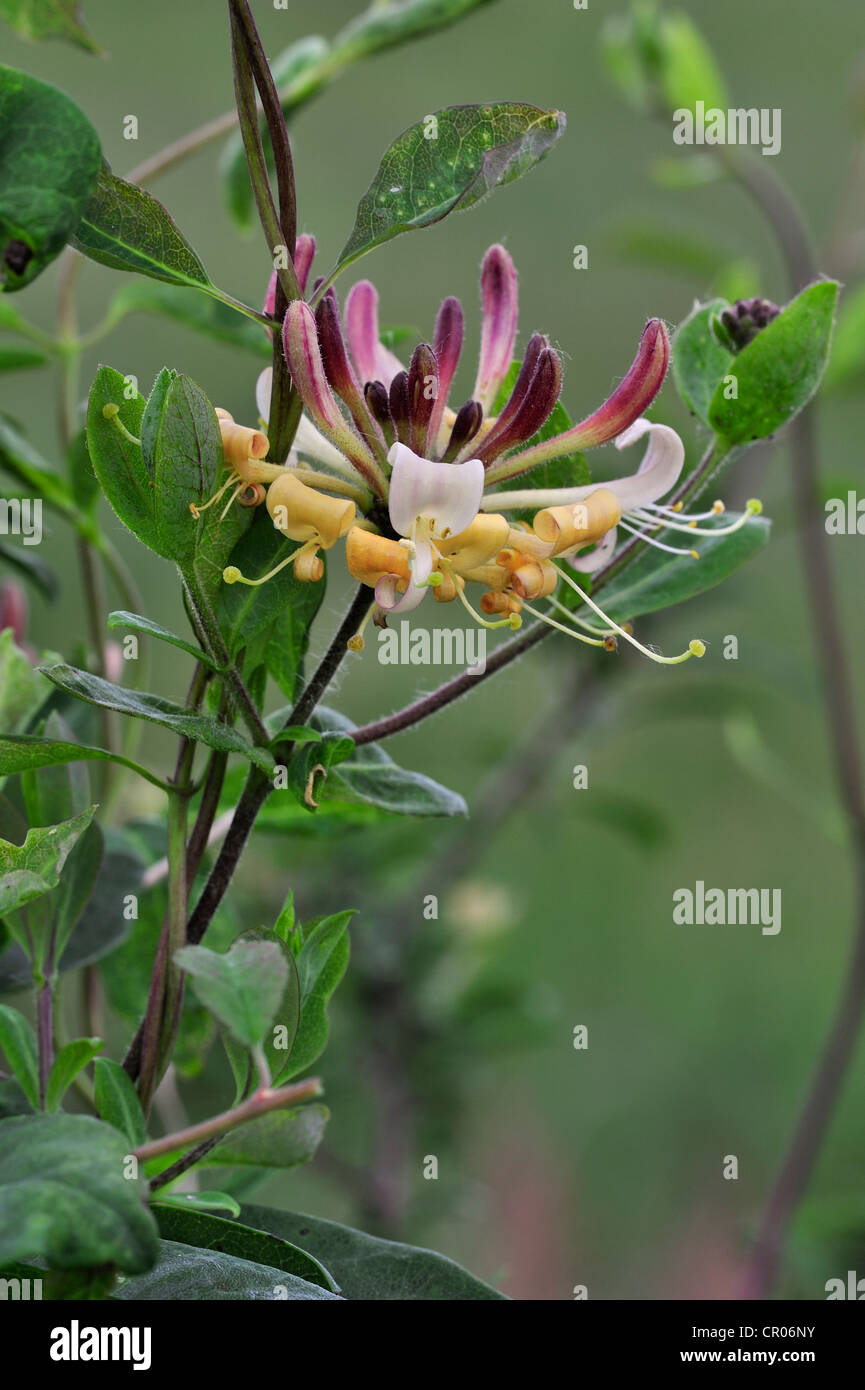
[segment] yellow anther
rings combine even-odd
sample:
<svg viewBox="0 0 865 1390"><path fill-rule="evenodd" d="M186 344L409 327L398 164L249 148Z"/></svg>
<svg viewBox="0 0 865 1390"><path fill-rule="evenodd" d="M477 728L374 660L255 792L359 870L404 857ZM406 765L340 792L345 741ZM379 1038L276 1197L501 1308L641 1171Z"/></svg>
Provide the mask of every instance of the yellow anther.
<svg viewBox="0 0 865 1390"><path fill-rule="evenodd" d="M692 549L688 552L695 560L700 558L698 551Z"/></svg>

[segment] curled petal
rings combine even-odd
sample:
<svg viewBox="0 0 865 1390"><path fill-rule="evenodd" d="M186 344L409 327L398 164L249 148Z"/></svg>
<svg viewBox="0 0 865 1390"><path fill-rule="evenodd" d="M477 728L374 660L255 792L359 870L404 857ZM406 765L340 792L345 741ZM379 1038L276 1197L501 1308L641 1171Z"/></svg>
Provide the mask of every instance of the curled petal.
<svg viewBox="0 0 865 1390"><path fill-rule="evenodd" d="M473 396L483 404L485 414L489 412L510 367L516 338L518 311L518 293L516 269L510 256L503 246L496 244L489 248L484 258L481 271L482 331L478 374Z"/></svg>
<svg viewBox="0 0 865 1390"><path fill-rule="evenodd" d="M603 485L618 495L624 509L628 510L654 502L672 490L681 474L685 455L684 445L678 434L670 427L641 418L632 423L615 441L616 447L621 450L649 434L649 444L636 475Z"/></svg>
<svg viewBox="0 0 865 1390"><path fill-rule="evenodd" d="M609 562L615 550L617 541L617 528L613 527L597 544L594 550L585 555L567 555L561 558L566 558L573 568L583 573L594 573Z"/></svg>
<svg viewBox="0 0 865 1390"><path fill-rule="evenodd" d="M418 607L429 591L427 586L419 586L410 581L404 593L400 594L397 586L401 582L397 576L387 574L377 581L374 590L375 598L378 605L388 616L412 611Z"/></svg>
<svg viewBox="0 0 865 1390"><path fill-rule="evenodd" d="M635 359L623 380L603 405L590 416L570 429L493 466L488 472L488 484L514 477L532 467L578 450L595 447L612 439L628 428L649 406L662 385L669 361L669 341L663 323L656 318L646 325Z"/></svg>
<svg viewBox="0 0 865 1390"><path fill-rule="evenodd" d="M390 520L396 530L401 536L410 537L419 516L426 520L433 535L455 534L465 530L477 515L483 493L484 472L482 463L477 458L456 465L422 459L404 445L396 442L388 453L388 460L392 466L389 499Z"/></svg>
<svg viewBox="0 0 865 1390"><path fill-rule="evenodd" d="M345 308L346 333L352 358L361 382L380 380L387 387L396 373L402 369L402 363L379 341L378 316L378 293L370 281L361 281L352 288L347 297Z"/></svg>

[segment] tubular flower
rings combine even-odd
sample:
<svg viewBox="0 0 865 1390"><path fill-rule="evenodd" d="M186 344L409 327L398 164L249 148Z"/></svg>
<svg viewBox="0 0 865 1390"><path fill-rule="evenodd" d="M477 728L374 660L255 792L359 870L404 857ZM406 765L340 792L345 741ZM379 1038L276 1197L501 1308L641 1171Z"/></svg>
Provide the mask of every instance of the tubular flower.
<svg viewBox="0 0 865 1390"><path fill-rule="evenodd" d="M229 478L219 492L248 505L265 500L275 525L302 546L259 580L247 580L233 567L225 571L226 582L260 583L292 561L298 579L315 580L324 572L318 553L345 537L347 567L354 578L374 590L367 617L350 645L360 651L366 622L413 611L431 590L438 603L458 600L484 627L520 626L522 609L589 644L614 648L620 635L656 661L678 662L705 650L697 640L679 657L665 658L638 643L629 629L614 624L579 586L569 568L590 573L612 561L619 527L662 549L696 555L655 537L660 529L717 535L720 528L698 526L724 509L689 517L659 503L675 486L684 464L684 447L675 431L642 418L663 383L669 360L669 339L659 318L646 324L632 366L607 400L578 424L545 440L535 439L558 402L562 384L562 359L540 332L530 336L509 394L501 401L517 335L518 286L514 264L504 247L495 244L485 255L481 270L481 347L472 398L455 408L448 404L463 344L464 318L458 299L446 298L438 311L431 343L419 344L406 367L379 335L377 289L362 281L348 293L342 317L334 290L315 282L309 299L290 302L281 332L285 358L305 410L289 457L282 463L266 462L267 440L260 430L245 429L219 411ZM539 466L615 439L619 449L647 435L649 447L636 473L604 484L567 488L504 490L502 485ZM573 589L602 622L588 622L554 597L560 583ZM270 369L260 375L256 398L262 420L270 413ZM310 272L314 241L298 242L304 287ZM478 613L465 594L469 583L482 586ZM506 514L535 511L531 526ZM735 526L759 508L755 502ZM273 286L266 301L273 312Z"/></svg>

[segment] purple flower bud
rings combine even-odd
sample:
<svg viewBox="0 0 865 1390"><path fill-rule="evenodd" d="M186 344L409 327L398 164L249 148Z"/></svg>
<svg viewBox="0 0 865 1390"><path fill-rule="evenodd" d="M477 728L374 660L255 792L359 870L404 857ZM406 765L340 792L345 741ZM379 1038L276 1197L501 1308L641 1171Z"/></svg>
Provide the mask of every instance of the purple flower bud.
<svg viewBox="0 0 865 1390"><path fill-rule="evenodd" d="M305 301L297 300L289 304L283 328L283 347L293 380L311 419L352 464L373 489L381 494L384 490L384 476L366 442L358 436L345 419L327 380L322 360L313 312Z"/></svg>
<svg viewBox="0 0 865 1390"><path fill-rule="evenodd" d="M408 388L408 372L401 370L393 376L390 383L389 394L389 405L390 413L399 441L408 445L409 437L410 406Z"/></svg>
<svg viewBox="0 0 865 1390"><path fill-rule="evenodd" d="M461 407L456 416L448 445L442 457L443 462L453 462L467 443L475 437L479 430L484 417L483 409L479 401L470 400Z"/></svg>
<svg viewBox="0 0 865 1390"><path fill-rule="evenodd" d="M380 381L373 381L365 383L364 392L366 403L373 417L382 430L383 436L389 447L396 441L396 431L390 413L388 391Z"/></svg>
<svg viewBox="0 0 865 1390"><path fill-rule="evenodd" d="M503 426L494 428L474 452L488 466L495 458L532 438L543 425L558 401L562 383L562 365L558 354L549 347L543 347L538 354L534 374L518 405Z"/></svg>
<svg viewBox="0 0 865 1390"><path fill-rule="evenodd" d="M484 258L481 275L482 321L481 345L478 374L473 396L480 402L486 413L490 411L511 364L516 336L518 312L517 274L512 259L502 245L496 244L489 248Z"/></svg>
<svg viewBox="0 0 865 1390"><path fill-rule="evenodd" d="M413 353L408 375L409 423L409 447L419 456L426 456L429 425L440 387L437 361L433 349L427 344L420 344Z"/></svg>
<svg viewBox="0 0 865 1390"><path fill-rule="evenodd" d="M428 431L428 447L435 452L444 411L459 359L463 342L464 328L463 312L459 300L452 296L445 299L440 307L435 323L433 346L437 362L439 382L438 395L434 403Z"/></svg>
<svg viewBox="0 0 865 1390"><path fill-rule="evenodd" d="M322 298L316 311L316 320L323 364L328 381L347 406L357 428L383 462L385 456L384 437L369 411L361 388L348 357L343 336L336 294L331 288Z"/></svg>

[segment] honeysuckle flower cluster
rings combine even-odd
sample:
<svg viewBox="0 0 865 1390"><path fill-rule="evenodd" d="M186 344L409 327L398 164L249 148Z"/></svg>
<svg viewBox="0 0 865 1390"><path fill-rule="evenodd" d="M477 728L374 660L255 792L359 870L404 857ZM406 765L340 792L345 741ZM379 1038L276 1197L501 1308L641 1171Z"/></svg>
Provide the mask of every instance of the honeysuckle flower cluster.
<svg viewBox="0 0 865 1390"><path fill-rule="evenodd" d="M532 444L560 398L562 361L544 334L531 335L509 397L495 413L514 355L518 313L517 273L507 250L494 244L484 256L481 273L482 332L474 390L457 409L449 403L463 342L464 315L456 297L443 300L430 342L417 345L406 367L380 338L377 289L367 280L351 288L342 316L335 291L316 282L308 298L290 303L282 331L284 355L305 410L289 458L281 463L267 461L268 437L218 411L229 478L209 504L226 493L246 506L265 502L275 526L290 540L301 543L266 575L250 578L231 565L223 575L227 583L261 584L289 563L299 581L316 582L325 572L320 554L344 539L349 574L372 590L370 608L350 646L360 651L366 622L410 613L431 593L439 604L459 600L483 627L520 626L523 610L592 645L614 648L620 635L656 661L673 664L704 653L697 639L680 656L662 657L608 617L574 578L574 572L596 572L614 557L619 528L665 550L696 557L699 552L656 539L658 529L716 535L744 524L760 505L754 502L729 528L699 526L724 510L718 501L710 511L689 517L660 501L676 487L686 454L676 431L643 418L667 374L670 348L662 321L648 321L631 367L606 402L574 427ZM646 437L648 447L636 472L603 484L566 488L503 488L538 466L614 440L619 450ZM313 237L298 237L295 267L304 295L315 250ZM562 580L604 624L587 621L554 598ZM257 404L263 422L269 414L271 373L267 368L258 381ZM465 593L468 584L480 587L479 612ZM531 525L508 515L536 508ZM265 311L275 304L275 278L265 301Z"/></svg>

